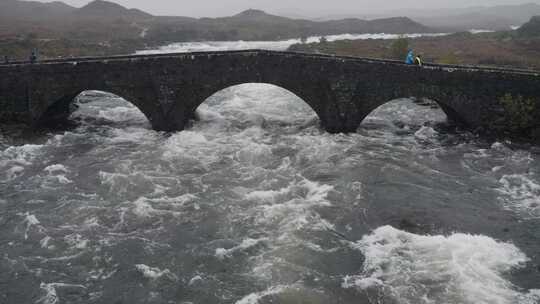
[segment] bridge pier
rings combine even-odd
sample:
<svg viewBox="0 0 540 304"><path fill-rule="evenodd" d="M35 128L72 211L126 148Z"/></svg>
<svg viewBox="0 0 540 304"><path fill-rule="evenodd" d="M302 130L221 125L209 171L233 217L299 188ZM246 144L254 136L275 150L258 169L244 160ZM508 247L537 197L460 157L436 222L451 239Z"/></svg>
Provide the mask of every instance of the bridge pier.
<svg viewBox="0 0 540 304"><path fill-rule="evenodd" d="M360 123L356 124L339 124L331 123L333 124L328 124L322 121L321 120L321 124L323 128L323 129L329 133L335 134L344 133L355 133L360 125Z"/></svg>
<svg viewBox="0 0 540 304"><path fill-rule="evenodd" d="M75 111L77 107L74 103L74 99L78 96L74 95L66 95L53 103L46 111L46 112L33 121L33 126L49 126L53 127L62 125L67 123L69 116Z"/></svg>
<svg viewBox="0 0 540 304"><path fill-rule="evenodd" d="M190 119L194 118L194 112L190 112L183 107L180 102L176 102L178 103L173 104L167 109L164 112L160 118L156 119L152 119L150 122L154 130L168 132L181 131L185 129Z"/></svg>
<svg viewBox="0 0 540 304"><path fill-rule="evenodd" d="M334 115L325 115L320 117L321 125L327 132L335 134L342 133L355 133L359 127L364 117L368 115L370 113L366 113L365 115L356 115L353 113L334 113Z"/></svg>

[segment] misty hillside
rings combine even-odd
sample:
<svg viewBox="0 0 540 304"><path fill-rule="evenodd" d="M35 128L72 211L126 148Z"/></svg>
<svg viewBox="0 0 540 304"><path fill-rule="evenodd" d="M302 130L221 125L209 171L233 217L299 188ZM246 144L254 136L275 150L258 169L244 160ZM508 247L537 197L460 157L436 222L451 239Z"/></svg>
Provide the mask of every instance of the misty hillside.
<svg viewBox="0 0 540 304"><path fill-rule="evenodd" d="M96 0L89 3L81 8L74 11L74 15L78 17L89 18L101 18L105 19L110 18L127 18L137 20L149 19L153 17L152 15L137 9L128 9L122 6L115 3L101 0Z"/></svg>
<svg viewBox="0 0 540 304"><path fill-rule="evenodd" d="M0 0L0 21L13 20L23 20L27 21L44 20L65 16L78 9L59 1L45 3L34 1L2 0Z"/></svg>
<svg viewBox="0 0 540 304"><path fill-rule="evenodd" d="M529 37L540 37L540 16L536 16L532 18L531 19L531 20L525 24L520 28L517 31L520 36Z"/></svg>
<svg viewBox="0 0 540 304"><path fill-rule="evenodd" d="M431 28L436 28L443 32L464 31L472 29L501 30L508 30L514 26L519 26L528 21L533 16L540 15L540 5L535 3L524 3L526 4L487 6L479 6L462 8L442 9L408 9L390 10L378 13L364 14L360 13L340 14L336 14L319 17L315 20L323 20L361 16L365 19L376 19L399 15L406 16ZM292 15L288 12L287 15Z"/></svg>
<svg viewBox="0 0 540 304"><path fill-rule="evenodd" d="M411 12L410 16L422 23L432 27L445 28L456 30L483 29L498 30L508 30L513 26L519 26L528 21L533 16L540 15L540 5L532 3L517 5L507 5L488 7L473 7L461 9L427 11L421 12Z"/></svg>
<svg viewBox="0 0 540 304"><path fill-rule="evenodd" d="M322 21L318 22L304 19L294 19L272 15L260 10L248 10L230 17L192 19L180 20L168 19L166 24L159 19L155 20L160 25L150 28L149 37L160 37L169 41L204 40L270 40L294 38L313 35L328 35L348 33L393 33L397 34L434 32L434 30L405 17L380 19L370 21L352 18L339 20Z"/></svg>
<svg viewBox="0 0 540 304"><path fill-rule="evenodd" d="M95 0L80 8L76 8L59 1L45 3L34 1L2 0L0 3L0 16L4 19L0 21L16 20L32 22L40 21L47 22L57 22L59 18L74 21L80 18L113 19L126 18L137 20L152 18L154 16L137 9L128 9L115 3L101 0Z"/></svg>
<svg viewBox="0 0 540 304"><path fill-rule="evenodd" d="M80 8L75 8L59 2L46 3L11 0L4 0L0 5L1 14L11 17L0 18L0 37L20 37L32 33L40 38L51 39L63 38L99 42L104 42L116 39L144 40L149 43L154 44L173 42L204 40L272 40L294 38L313 35L327 35L349 33L417 33L434 32L434 30L404 17L368 21L354 18L318 22L300 19L294 19L272 15L260 10L247 10L234 16L217 18L162 17L152 15L137 9L129 9L112 2L101 0L95 0Z"/></svg>

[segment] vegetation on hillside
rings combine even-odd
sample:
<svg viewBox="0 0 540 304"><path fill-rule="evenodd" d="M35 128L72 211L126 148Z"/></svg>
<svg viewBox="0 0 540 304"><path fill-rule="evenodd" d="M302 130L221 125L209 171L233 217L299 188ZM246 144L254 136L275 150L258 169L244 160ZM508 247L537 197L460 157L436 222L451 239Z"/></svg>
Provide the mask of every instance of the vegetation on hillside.
<svg viewBox="0 0 540 304"><path fill-rule="evenodd" d="M9 61L18 60L27 60L34 49L38 50L39 58L46 59L73 57L98 56L105 56L119 54L127 54L132 53L136 50L145 48L146 45L137 40L115 40L110 43L106 43L84 42L79 40L61 39L47 39L25 38L23 39L10 39L0 40L0 52L1 56L0 60L4 60L4 56L7 56Z"/></svg>

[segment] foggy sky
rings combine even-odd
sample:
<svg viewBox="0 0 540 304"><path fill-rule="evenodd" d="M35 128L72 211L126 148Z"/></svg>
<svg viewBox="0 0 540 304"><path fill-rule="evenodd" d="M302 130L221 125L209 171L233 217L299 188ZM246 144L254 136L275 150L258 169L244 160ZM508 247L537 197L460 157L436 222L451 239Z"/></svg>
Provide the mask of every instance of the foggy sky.
<svg viewBox="0 0 540 304"><path fill-rule="evenodd" d="M227 16L232 15L249 8L260 9L273 13L283 13L301 16L324 16L334 14L361 14L379 13L386 10L409 9L417 9L452 8L478 6L490 6L508 4L518 4L527 2L540 3L540 0L377 0L280 0L164 0L109 0L130 8L138 8L150 13L157 15L205 17ZM85 5L91 0L62 0L64 2L77 7ZM52 2L49 0L38 0L42 2Z"/></svg>

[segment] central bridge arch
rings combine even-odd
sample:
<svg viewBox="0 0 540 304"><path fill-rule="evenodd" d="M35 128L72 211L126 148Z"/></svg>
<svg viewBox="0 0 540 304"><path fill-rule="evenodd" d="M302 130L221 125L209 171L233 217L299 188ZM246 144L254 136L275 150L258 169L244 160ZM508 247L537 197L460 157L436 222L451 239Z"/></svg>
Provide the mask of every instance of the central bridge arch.
<svg viewBox="0 0 540 304"><path fill-rule="evenodd" d="M321 120L311 105L297 95L285 88L265 83L244 83L228 87L213 94L197 107L196 112L196 118L202 121L211 121L214 114L219 115L218 120L225 119L231 122L238 123L243 126L245 122L251 121L255 118L263 118L265 122L272 122L282 125L290 125L296 123L304 123L317 121Z"/></svg>
<svg viewBox="0 0 540 304"><path fill-rule="evenodd" d="M209 106L215 109L219 109L221 114L239 112L239 113L248 114L260 115L266 119L282 121L292 121L296 118L313 120L314 116L320 121L320 114L314 109L310 103L293 92L283 87L267 83L250 82L229 86L217 91L201 102L194 111L197 117L204 115L200 112L203 105Z"/></svg>

